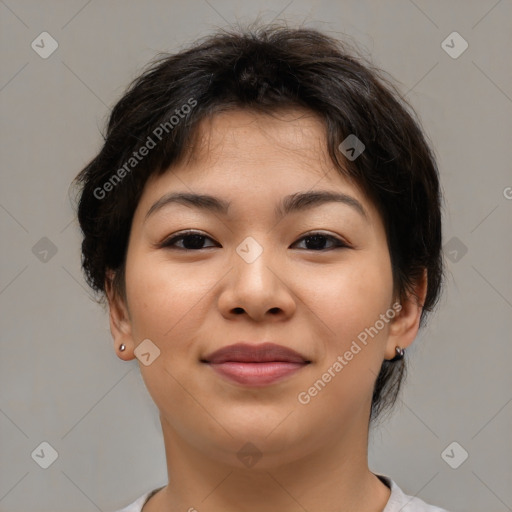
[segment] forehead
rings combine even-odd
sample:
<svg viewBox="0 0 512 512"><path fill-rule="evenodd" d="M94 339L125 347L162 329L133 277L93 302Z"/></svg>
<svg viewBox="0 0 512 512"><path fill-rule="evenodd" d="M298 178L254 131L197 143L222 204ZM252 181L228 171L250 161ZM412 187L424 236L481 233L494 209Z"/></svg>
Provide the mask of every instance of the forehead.
<svg viewBox="0 0 512 512"><path fill-rule="evenodd" d="M325 138L325 127L320 117L313 112L305 109L293 108L285 108L271 112L265 113L248 109L235 109L219 112L202 120L198 128L204 140L214 140L218 142L226 138L226 134L236 135L228 141L235 144L235 138L248 133L255 135L255 131L259 131L258 141L271 139L284 145L293 144L308 138L312 137L316 140Z"/></svg>
<svg viewBox="0 0 512 512"><path fill-rule="evenodd" d="M324 123L315 113L300 109L288 109L269 114L246 110L231 110L218 113L202 121L188 145L188 151L180 161L171 166L169 170L159 175L152 175L146 184L138 209L148 211L155 202L174 190L199 194L210 194L231 201L251 204L250 198L258 199L258 204L272 202L279 211L278 202L285 196L308 191L333 190L353 196L362 204L367 200L359 187L334 165L327 151L327 136Z"/></svg>
<svg viewBox="0 0 512 512"><path fill-rule="evenodd" d="M285 109L271 113L262 113L249 110L231 110L218 113L202 120L196 130L187 152L183 159L185 166L176 165L176 168L186 167L191 173L196 169L216 167L217 164L237 168L239 173L246 167L257 167L263 172L276 164L275 173L285 170L284 162L289 161L291 167L307 169L313 175L323 176L333 167L327 152L326 129L321 119L310 111L299 109Z"/></svg>
<svg viewBox="0 0 512 512"><path fill-rule="evenodd" d="M289 108L269 113L236 109L219 112L201 120L186 144L181 158L168 169L174 177L170 180L179 180L208 182L246 178L251 180L256 187L258 182L264 182L267 189L281 180L290 180L299 181L306 177L311 186L319 179L324 183L338 184L349 181L356 186L358 185L343 174L333 163L328 153L326 128L322 119L313 112L303 109L293 109ZM146 183L146 188L152 188L152 182L161 181L163 175L168 173L164 170L164 174L157 175L153 174ZM340 154L340 161L345 158Z"/></svg>
<svg viewBox="0 0 512 512"><path fill-rule="evenodd" d="M271 225L289 214L311 212L313 207L329 203L344 203L344 211L338 206L323 211L326 216L343 214L344 222L357 222L361 229L363 221L369 229L383 230L382 219L377 209L361 188L333 163L328 153L326 133L322 120L306 111L294 111L280 112L277 116L244 111L228 111L214 116L204 122L197 133L193 151L160 175L152 175L145 186L135 212L136 229L155 217L163 222L178 208L183 212L196 211L226 219L235 224Z"/></svg>

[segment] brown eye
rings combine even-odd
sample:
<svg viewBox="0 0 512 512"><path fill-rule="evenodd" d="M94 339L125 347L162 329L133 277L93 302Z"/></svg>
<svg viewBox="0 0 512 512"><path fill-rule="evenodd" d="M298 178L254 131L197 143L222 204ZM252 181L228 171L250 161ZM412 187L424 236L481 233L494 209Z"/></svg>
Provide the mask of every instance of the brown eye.
<svg viewBox="0 0 512 512"><path fill-rule="evenodd" d="M211 238L203 234L193 231L188 231L172 237L163 242L161 245L162 248L167 248L185 250L200 250L206 248L204 245L205 240L212 240ZM183 245L176 245L179 241L183 241Z"/></svg>
<svg viewBox="0 0 512 512"><path fill-rule="evenodd" d="M302 237L299 241L305 240L303 241L310 247L306 247L306 250L321 251L329 250L337 248L347 248L349 247L346 243L334 236L320 233L313 233ZM335 245L330 247L325 248L326 242L330 242Z"/></svg>
<svg viewBox="0 0 512 512"><path fill-rule="evenodd" d="M174 249L195 251L205 249L209 247L213 247L216 245L203 246L206 240L214 241L213 239L199 232L191 231L187 231L174 236L163 242L160 247ZM346 248L350 247L347 243L334 236L321 233L311 233L301 238L294 245L303 240L306 245L305 250L311 250L316 252L330 250L338 248ZM326 243L331 245L326 247Z"/></svg>

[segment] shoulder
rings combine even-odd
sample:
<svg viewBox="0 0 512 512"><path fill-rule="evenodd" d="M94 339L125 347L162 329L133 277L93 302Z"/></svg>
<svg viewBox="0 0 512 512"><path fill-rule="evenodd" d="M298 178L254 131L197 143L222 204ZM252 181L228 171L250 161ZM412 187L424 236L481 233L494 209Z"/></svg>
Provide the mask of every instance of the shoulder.
<svg viewBox="0 0 512 512"><path fill-rule="evenodd" d="M437 506L428 504L419 498L407 495L399 487L391 478L383 475L376 475L390 487L391 493L390 497L383 512L450 512L445 509Z"/></svg>
<svg viewBox="0 0 512 512"><path fill-rule="evenodd" d="M386 483L392 492L383 512L450 512L445 509L437 506L428 504L416 497L406 495L392 479L384 475L377 476ZM158 488L144 494L132 503L121 509L114 512L141 512L142 508L149 498L162 488Z"/></svg>
<svg viewBox="0 0 512 512"><path fill-rule="evenodd" d="M142 508L149 499L151 497L163 487L161 487L145 493L133 502L125 507L113 512L141 512Z"/></svg>

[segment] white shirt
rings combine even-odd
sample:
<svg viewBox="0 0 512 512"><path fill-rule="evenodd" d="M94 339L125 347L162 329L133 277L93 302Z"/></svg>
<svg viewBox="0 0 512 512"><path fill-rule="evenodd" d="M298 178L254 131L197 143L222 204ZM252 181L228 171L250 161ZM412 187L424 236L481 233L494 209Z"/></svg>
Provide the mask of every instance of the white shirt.
<svg viewBox="0 0 512 512"><path fill-rule="evenodd" d="M388 502L382 512L450 512L445 509L436 506L430 505L418 498L406 495L391 478L383 475L377 474L377 476L390 488L391 492ZM151 497L164 487L160 487L144 494L131 504L115 512L141 512L144 505Z"/></svg>

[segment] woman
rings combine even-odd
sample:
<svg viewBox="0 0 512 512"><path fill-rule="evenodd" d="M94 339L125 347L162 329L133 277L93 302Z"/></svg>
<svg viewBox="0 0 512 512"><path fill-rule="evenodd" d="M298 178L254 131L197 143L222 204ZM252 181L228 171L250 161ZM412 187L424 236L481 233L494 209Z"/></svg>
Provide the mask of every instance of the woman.
<svg viewBox="0 0 512 512"><path fill-rule="evenodd" d="M144 494L122 512L219 511L341 511L395 512L444 510L404 494L392 478L370 472L367 457L369 428L396 400L405 371L404 354L439 297L442 276L440 194L436 162L412 110L380 72L341 43L314 30L267 27L215 34L176 54L159 57L136 79L111 113L103 149L76 178L81 187L78 217L83 231L82 262L87 281L109 307L111 330L117 355L126 362L137 357L145 384L160 412L169 480L167 485Z"/></svg>

